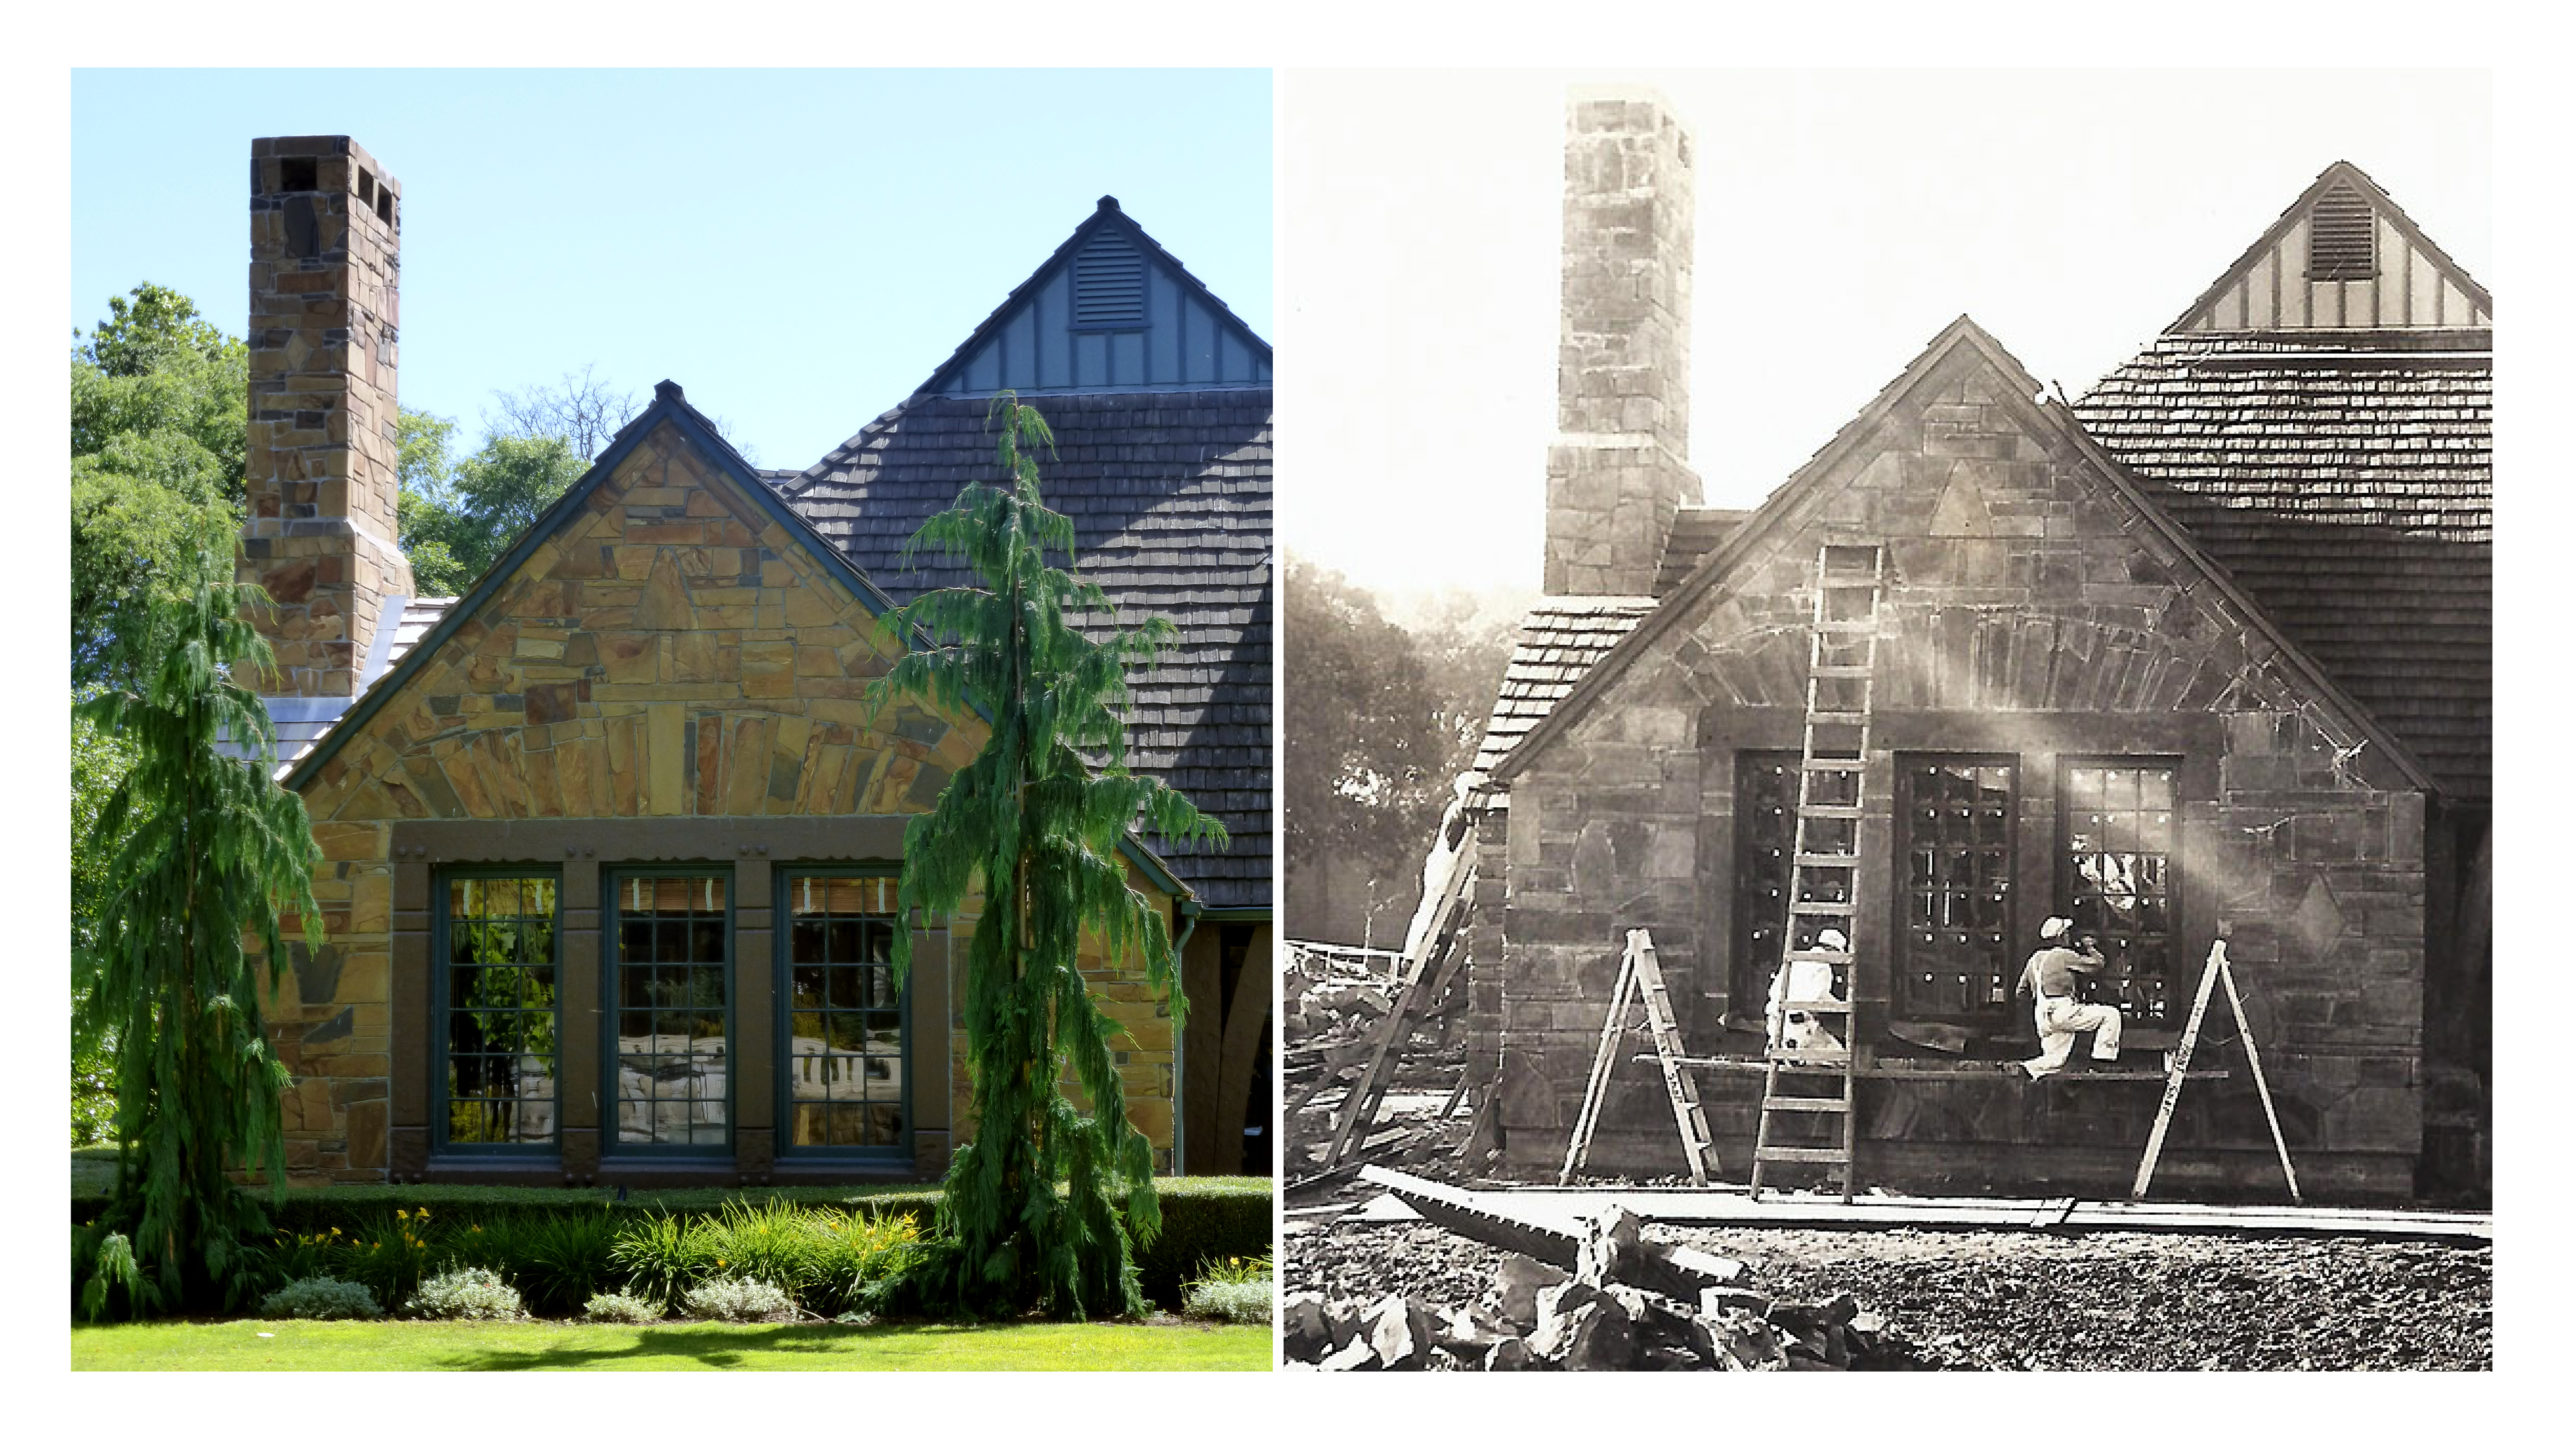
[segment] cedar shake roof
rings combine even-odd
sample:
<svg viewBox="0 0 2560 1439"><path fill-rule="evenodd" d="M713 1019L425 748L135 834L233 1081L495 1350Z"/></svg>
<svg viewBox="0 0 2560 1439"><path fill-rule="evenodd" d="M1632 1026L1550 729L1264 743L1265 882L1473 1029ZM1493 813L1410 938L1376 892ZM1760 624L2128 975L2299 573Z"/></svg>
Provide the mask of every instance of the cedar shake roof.
<svg viewBox="0 0 2560 1439"><path fill-rule="evenodd" d="M1652 597L1549 597L1540 601L1523 621L1521 634L1505 672L1472 771L1487 775L1553 707L1655 607Z"/></svg>
<svg viewBox="0 0 2560 1439"><path fill-rule="evenodd" d="M2491 372L2488 330L2176 334L2162 337L2098 384L2072 407L2084 426L2298 644L2420 760L2451 800L2487 803L2490 782Z"/></svg>
<svg viewBox="0 0 2560 1439"><path fill-rule="evenodd" d="M1266 910L1272 906L1272 390L1265 388L1041 394L1031 399L1056 434L1056 453L1038 455L1044 500L1076 523L1077 571L1099 583L1119 608L1122 625L1160 614L1176 625L1179 645L1154 669L1132 677L1131 768L1166 780L1226 826L1232 842L1223 852L1156 845L1165 862L1211 909ZM771 481L800 514L900 603L934 587L971 582L965 572L937 556L920 556L913 570L897 554L924 518L946 508L965 483L994 479L994 443L984 398L919 398L885 414L805 471Z"/></svg>

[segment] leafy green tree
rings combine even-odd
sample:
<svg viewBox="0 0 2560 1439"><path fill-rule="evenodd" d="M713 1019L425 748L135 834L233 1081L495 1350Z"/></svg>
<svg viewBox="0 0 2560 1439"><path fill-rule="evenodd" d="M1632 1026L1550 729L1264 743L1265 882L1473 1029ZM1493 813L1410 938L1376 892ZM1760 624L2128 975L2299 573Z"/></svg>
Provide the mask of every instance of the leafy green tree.
<svg viewBox="0 0 2560 1439"><path fill-rule="evenodd" d="M71 948L75 955L94 951L99 912L109 892L106 888L107 857L86 842L104 805L132 767L132 748L82 715L72 719L71 782ZM112 1035L90 1026L75 994L71 1078L71 1143L94 1146L112 1138L115 1109Z"/></svg>
<svg viewBox="0 0 2560 1439"><path fill-rule="evenodd" d="M159 599L181 592L192 582L195 558L210 547L227 552L238 527L246 447L247 348L200 317L191 300L148 282L109 302L109 316L76 344L71 356L71 651L73 686L130 682L131 653L125 639L143 628L138 616Z"/></svg>
<svg viewBox="0 0 2560 1439"><path fill-rule="evenodd" d="M1128 1245L1150 1242L1160 1227L1149 1142L1129 1121L1111 1046L1126 1030L1101 1010L1078 962L1079 939L1092 934L1107 965L1123 972L1134 959L1179 1026L1184 1008L1166 919L1128 879L1116 847L1138 824L1173 841L1225 842L1225 830L1160 780L1131 773L1125 761L1129 668L1150 664L1175 634L1162 618L1114 634L1076 628L1070 615L1110 613L1101 588L1047 562L1052 551L1073 566L1072 521L1042 504L1035 451L1052 443L1045 421L1008 392L990 407L1003 483L972 483L907 541L904 556L933 551L966 564L979 583L927 592L893 613L888 627L908 649L870 691L875 709L899 695L952 711L973 705L991 718L989 740L906 832L902 888L927 925L956 918L977 897L980 907L968 949L965 1010L975 1138L956 1151L942 1188L940 1243L917 1276L927 1306L979 1312L1119 1313L1142 1307ZM1062 1060L1072 1064L1089 1111L1081 1114L1062 1086ZM911 936L900 927L892 954L902 984L911 959ZM1126 1193L1127 1225L1113 1207L1114 1190Z"/></svg>
<svg viewBox="0 0 2560 1439"><path fill-rule="evenodd" d="M456 595L483 574L588 467L562 436L492 435L478 452L452 465L444 461L452 424L435 416L403 414L401 424L401 538L421 595Z"/></svg>
<svg viewBox="0 0 2560 1439"><path fill-rule="evenodd" d="M107 793L85 842L99 878L90 946L74 955L82 1025L112 1040L119 1175L101 1230L130 1236L131 1264L101 1265L125 1276L137 1311L179 1302L185 1295L236 1303L250 1279L241 1237L266 1230L263 1211L228 1175L234 1164L267 1176L280 1198L285 1180L280 1098L290 1076L266 1042L257 979L263 967L272 993L285 947L280 910L298 910L308 942L321 938L309 876L320 857L299 798L273 782L274 734L263 703L231 677L272 663L269 647L240 613L265 599L255 586L232 584L228 548L201 552L186 591L154 595L129 640L134 680L79 704L75 713L130 749L130 765ZM94 1315L107 1299L102 1281L84 1299Z"/></svg>

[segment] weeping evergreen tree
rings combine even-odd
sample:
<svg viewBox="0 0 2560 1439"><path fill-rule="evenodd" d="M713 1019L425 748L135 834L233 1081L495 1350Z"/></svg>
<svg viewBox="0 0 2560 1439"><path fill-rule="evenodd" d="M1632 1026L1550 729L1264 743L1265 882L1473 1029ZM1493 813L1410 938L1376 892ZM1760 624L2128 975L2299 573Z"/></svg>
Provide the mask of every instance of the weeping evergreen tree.
<svg viewBox="0 0 2560 1439"><path fill-rule="evenodd" d="M1224 843L1225 830L1167 784L1129 772L1123 721L1131 669L1152 663L1175 633L1162 617L1103 637L1076 629L1069 616L1111 611L1100 587L1071 574L1073 523L1042 504L1035 454L1053 441L1039 413L1007 392L990 407L1001 482L970 484L906 543L904 559L931 551L966 565L978 584L928 591L892 614L887 626L907 650L870 692L874 709L901 695L950 711L973 706L992 719L989 742L906 831L902 891L927 926L952 920L974 896L981 909L968 947L965 1008L974 1139L956 1151L943 1185L938 1245L914 1276L926 1307L976 1313L1118 1314L1142 1307L1129 1245L1149 1243L1161 1226L1148 1141L1129 1121L1110 1042L1126 1031L1099 1008L1078 962L1079 937L1092 935L1114 971L1138 967L1179 1025L1185 1011L1166 917L1129 883L1117 847L1138 825L1167 840ZM1086 1102L1082 1113L1062 1089L1062 1060L1071 1062ZM896 974L905 983L911 938L901 925L893 943Z"/></svg>
<svg viewBox="0 0 2560 1439"><path fill-rule="evenodd" d="M319 940L310 876L319 858L300 799L273 782L274 734L263 703L231 677L272 663L268 644L240 615L244 604L267 602L257 586L231 584L229 556L208 551L192 584L153 598L143 611L130 688L112 689L80 704L76 711L128 746L133 763L104 802L88 840L104 878L92 941L75 959L84 1023L113 1037L119 1159L115 1193L92 1234L105 1234L83 1304L94 1316L104 1308L110 1281L124 1285L137 1312L186 1301L236 1303L250 1279L241 1239L268 1228L261 1206L229 1177L235 1167L265 1175L280 1198L286 1181L280 1098L290 1078L263 1034L258 977L264 967L272 995L284 946L280 909L299 910L307 940ZM243 936L256 936L264 956L250 952Z"/></svg>

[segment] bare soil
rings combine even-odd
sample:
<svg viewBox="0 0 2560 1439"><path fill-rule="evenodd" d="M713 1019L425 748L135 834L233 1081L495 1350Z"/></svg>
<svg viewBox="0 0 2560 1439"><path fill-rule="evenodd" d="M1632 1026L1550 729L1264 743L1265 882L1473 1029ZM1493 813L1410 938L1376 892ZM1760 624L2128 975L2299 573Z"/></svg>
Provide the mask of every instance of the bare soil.
<svg viewBox="0 0 2560 1439"><path fill-rule="evenodd" d="M2482 1369L2490 1368L2490 1249L2434 1242L2351 1238L2249 1238L2203 1235L1970 1233L1899 1229L1849 1232L1756 1228L1680 1230L1684 1241L1751 1263L1753 1284L1782 1302L1810 1302L1843 1292L1886 1321L1888 1336L1908 1342L1921 1367L2002 1370L2329 1370ZM1421 1222L1379 1224L1339 1221L1286 1239L1286 1289L1365 1301L1394 1292L1450 1307L1482 1300L1501 1252Z"/></svg>

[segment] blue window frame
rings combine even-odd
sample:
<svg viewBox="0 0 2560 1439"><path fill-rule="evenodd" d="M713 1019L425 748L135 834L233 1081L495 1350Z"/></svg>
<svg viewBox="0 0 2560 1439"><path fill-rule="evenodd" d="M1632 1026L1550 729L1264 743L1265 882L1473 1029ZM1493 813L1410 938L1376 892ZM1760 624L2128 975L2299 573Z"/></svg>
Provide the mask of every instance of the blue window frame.
<svg viewBox="0 0 2560 1439"><path fill-rule="evenodd" d="M734 1129L733 875L726 867L617 867L609 872L603 988L607 997L604 1090L610 1108L605 1127L609 1150L629 1155L697 1156L729 1153Z"/></svg>
<svg viewBox="0 0 2560 1439"><path fill-rule="evenodd" d="M521 1154L558 1147L559 973L559 872L548 869L456 867L436 871L432 923L435 1087L431 1123L438 1151L455 1154Z"/></svg>
<svg viewBox="0 0 2560 1439"><path fill-rule="evenodd" d="M776 997L778 1150L783 1156L888 1157L911 1153L911 1010L890 964L893 927L901 921L897 875L877 867L806 867L781 871L775 912L781 931L776 948Z"/></svg>

